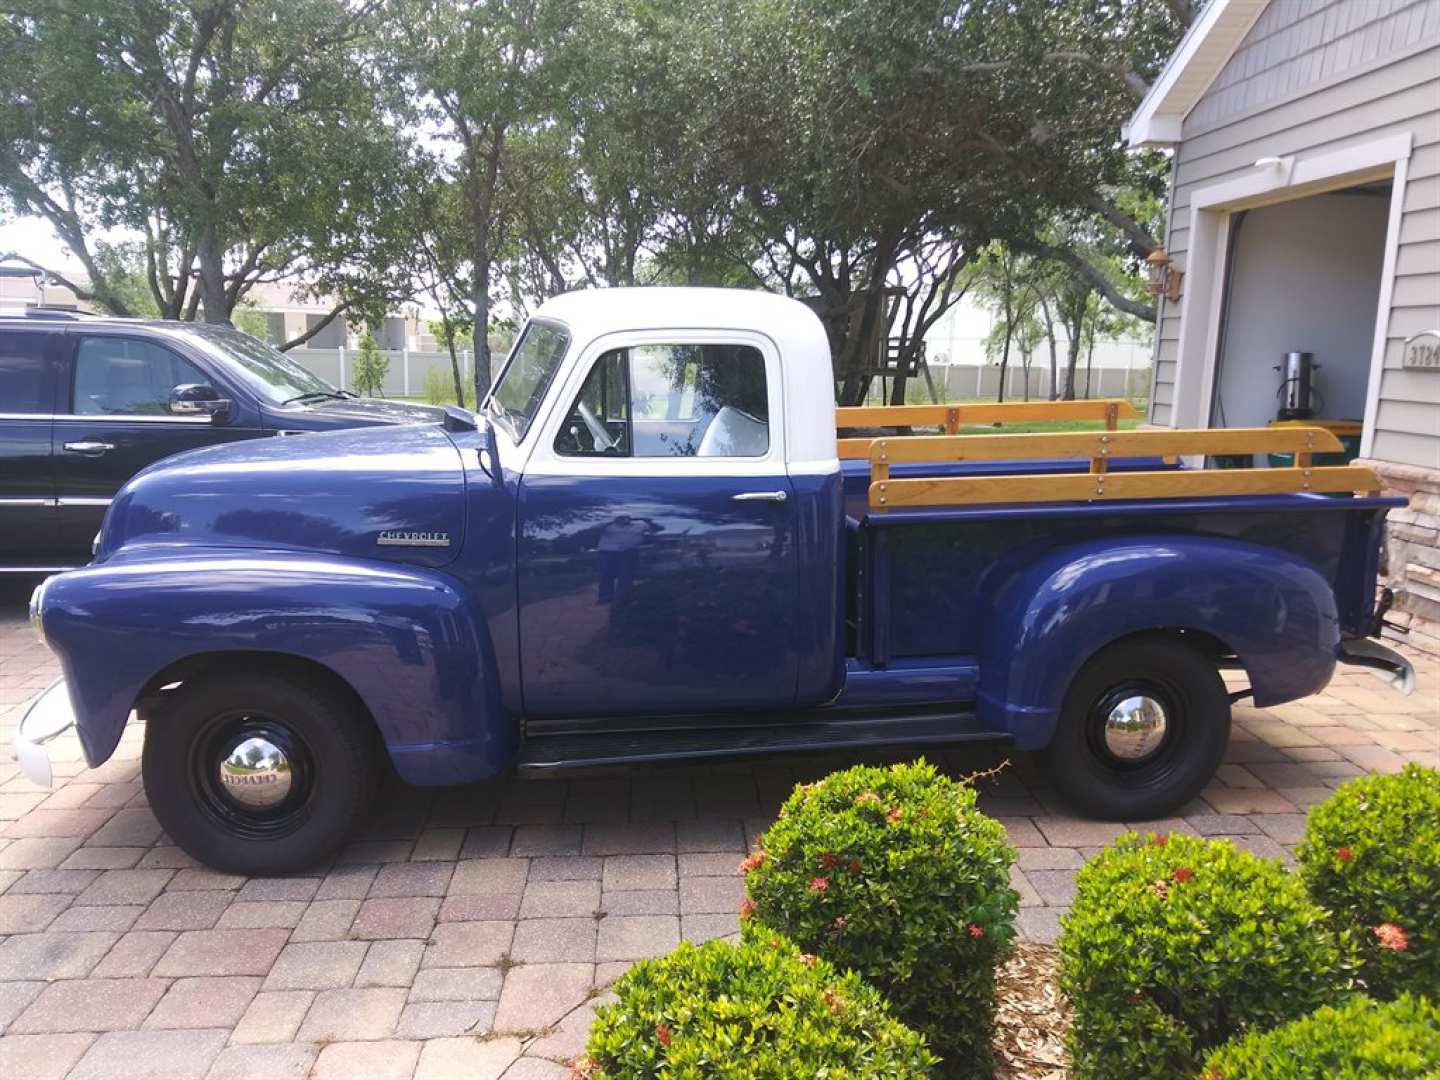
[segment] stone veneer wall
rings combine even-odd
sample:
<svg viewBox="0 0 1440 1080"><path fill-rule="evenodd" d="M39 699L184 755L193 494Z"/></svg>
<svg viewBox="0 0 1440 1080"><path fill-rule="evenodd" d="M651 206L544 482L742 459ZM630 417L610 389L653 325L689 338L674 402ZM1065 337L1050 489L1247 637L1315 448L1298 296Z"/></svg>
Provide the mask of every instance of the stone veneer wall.
<svg viewBox="0 0 1440 1080"><path fill-rule="evenodd" d="M1381 580L1395 591L1395 605L1387 619L1409 630L1405 634L1386 629L1385 636L1429 654L1440 655L1440 468L1427 468L1382 461L1360 459L1354 464L1371 466L1382 480L1386 494L1408 497L1410 506L1391 510L1387 517L1386 544L1381 563Z"/></svg>

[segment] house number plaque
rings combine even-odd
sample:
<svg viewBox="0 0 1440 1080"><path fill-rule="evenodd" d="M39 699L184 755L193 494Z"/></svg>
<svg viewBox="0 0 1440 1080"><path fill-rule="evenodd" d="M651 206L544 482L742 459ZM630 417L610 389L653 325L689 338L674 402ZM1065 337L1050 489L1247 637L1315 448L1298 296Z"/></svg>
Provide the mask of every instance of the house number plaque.
<svg viewBox="0 0 1440 1080"><path fill-rule="evenodd" d="M1402 367L1411 370L1429 370L1440 371L1440 330L1426 330L1407 338L1404 343L1402 355Z"/></svg>

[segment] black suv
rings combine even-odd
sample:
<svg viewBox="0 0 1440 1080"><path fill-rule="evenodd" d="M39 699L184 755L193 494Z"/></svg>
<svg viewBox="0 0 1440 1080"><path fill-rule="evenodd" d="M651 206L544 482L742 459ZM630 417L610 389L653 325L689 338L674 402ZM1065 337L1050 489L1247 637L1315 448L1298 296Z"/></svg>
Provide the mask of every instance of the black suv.
<svg viewBox="0 0 1440 1080"><path fill-rule="evenodd" d="M359 397L339 391L274 348L236 329L195 323L104 318L37 309L20 316L0 317L0 572L48 571L84 564L111 498L131 476L154 461L193 448L240 439L390 423L428 422L443 419L442 409Z"/></svg>

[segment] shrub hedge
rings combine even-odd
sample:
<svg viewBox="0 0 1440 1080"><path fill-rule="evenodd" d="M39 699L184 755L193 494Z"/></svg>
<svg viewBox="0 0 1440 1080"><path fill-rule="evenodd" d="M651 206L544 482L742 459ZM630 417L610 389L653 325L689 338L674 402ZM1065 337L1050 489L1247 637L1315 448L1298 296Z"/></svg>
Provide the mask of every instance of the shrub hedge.
<svg viewBox="0 0 1440 1080"><path fill-rule="evenodd" d="M1209 842L1182 835L1140 837L1129 833L1087 864L1077 876L1077 898L1063 925L1061 986L1075 1010L1069 1050L1078 1078L1194 1078L1207 1051L1240 1034L1278 1025L1338 999L1352 986L1353 949L1330 925L1325 912L1308 898L1299 879L1286 873L1279 862L1260 859L1225 842Z"/></svg>
<svg viewBox="0 0 1440 1080"><path fill-rule="evenodd" d="M617 1003L599 1008L588 1038L587 1053L571 1070L574 1080L653 1080L656 1076L715 1078L719 1080L812 1080L817 1076L871 1080L922 1080L935 1063L921 1036L898 1021L878 993L853 972L840 972L824 960L802 953L776 933L748 928L739 946L718 939L697 947L685 942L667 956L638 962L616 984Z"/></svg>
<svg viewBox="0 0 1440 1080"><path fill-rule="evenodd" d="M951 1076L984 1076L994 1071L991 1043L995 1009L995 968L1012 946L1017 899L1008 875L1015 856L1002 825L975 809L975 791L921 762L890 767L853 767L796 789L745 864L748 896L742 914L788 936L803 948L862 975L883 993L903 1021L923 1033Z"/></svg>
<svg viewBox="0 0 1440 1080"><path fill-rule="evenodd" d="M1310 812L1306 833L1298 851L1302 875L1313 897L1357 937L1362 959L1361 977L1371 995L1387 999L1403 991L1440 993L1440 772L1411 763L1398 775L1370 775L1348 782Z"/></svg>
<svg viewBox="0 0 1440 1080"><path fill-rule="evenodd" d="M1358 995L1338 1007L1324 1006L1310 1015L1269 1031L1252 1033L1214 1052L1207 1060L1202 1080L1432 1080L1440 1075L1440 1007L1426 999L1406 995L1386 1004Z"/></svg>

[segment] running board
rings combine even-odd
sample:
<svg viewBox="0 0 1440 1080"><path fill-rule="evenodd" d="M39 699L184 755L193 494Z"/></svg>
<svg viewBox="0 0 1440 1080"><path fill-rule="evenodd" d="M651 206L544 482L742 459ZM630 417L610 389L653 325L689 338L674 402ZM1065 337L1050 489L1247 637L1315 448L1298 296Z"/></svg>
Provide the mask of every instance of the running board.
<svg viewBox="0 0 1440 1080"><path fill-rule="evenodd" d="M1009 740L1007 733L978 729L973 712L954 712L916 717L816 720L799 720L762 726L549 734L527 737L520 748L516 767L525 772L619 764L721 758L778 753L836 750L870 747L923 746L978 741Z"/></svg>

